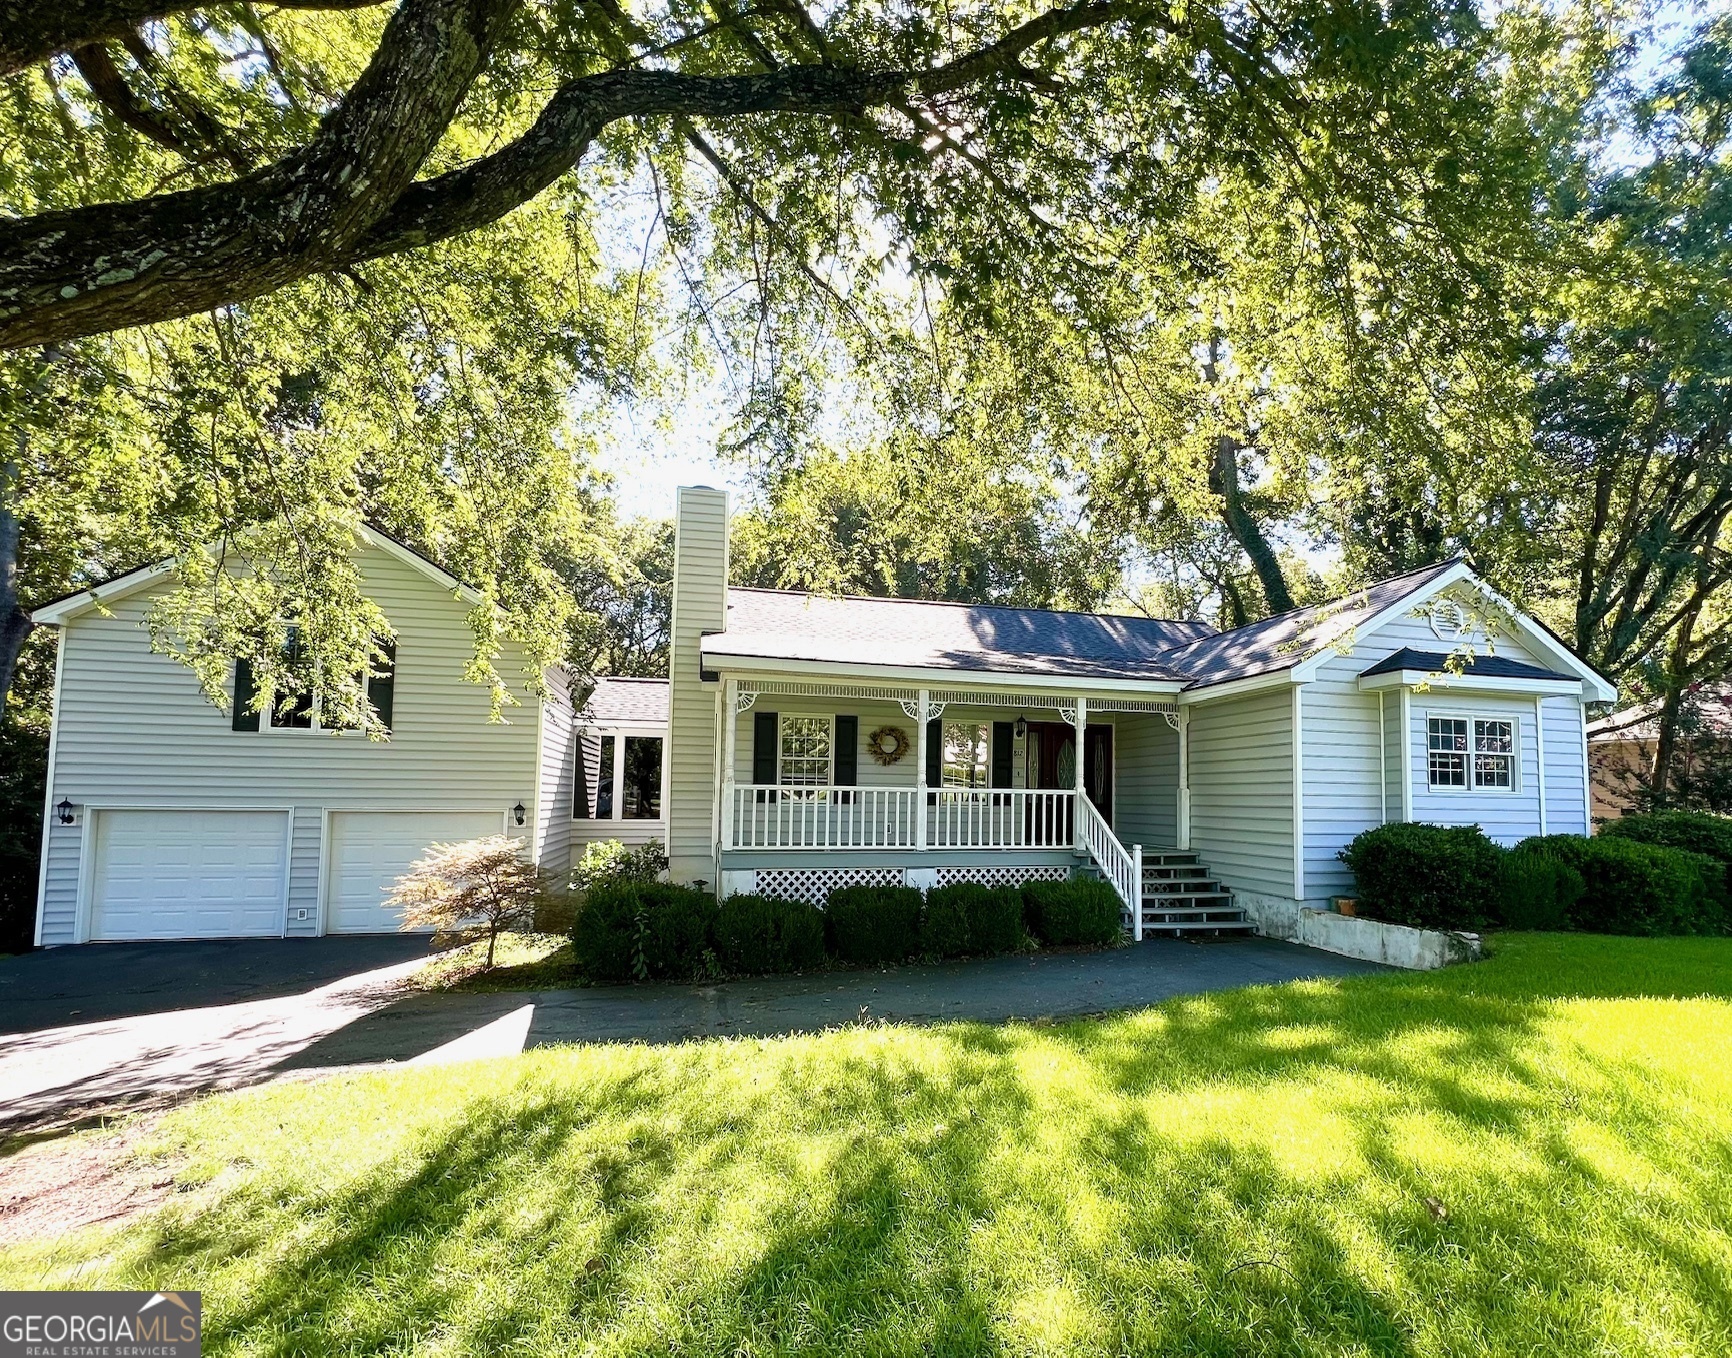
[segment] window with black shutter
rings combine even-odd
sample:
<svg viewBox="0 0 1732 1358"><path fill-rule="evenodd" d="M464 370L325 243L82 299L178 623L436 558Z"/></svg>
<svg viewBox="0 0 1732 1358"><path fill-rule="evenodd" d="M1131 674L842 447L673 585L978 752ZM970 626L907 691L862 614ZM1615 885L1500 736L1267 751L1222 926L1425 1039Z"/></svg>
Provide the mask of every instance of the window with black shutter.
<svg viewBox="0 0 1732 1358"><path fill-rule="evenodd" d="M926 766L926 782L929 789L936 789L942 785L943 765L943 742L942 723L940 719L934 718L927 723ZM936 793L929 794L929 802L936 802Z"/></svg>
<svg viewBox="0 0 1732 1358"><path fill-rule="evenodd" d="M393 725L396 649L394 641L382 639L368 675L366 686L367 698L382 725L389 731Z"/></svg>
<svg viewBox="0 0 1732 1358"><path fill-rule="evenodd" d="M752 783L761 788L775 785L778 775L779 724L778 713L758 711L753 715ZM773 798L773 793L761 791L756 794L759 801Z"/></svg>
<svg viewBox="0 0 1732 1358"><path fill-rule="evenodd" d="M854 786L858 781L858 753L859 747L858 716L845 714L835 716L833 780L837 786Z"/></svg>
<svg viewBox="0 0 1732 1358"><path fill-rule="evenodd" d="M236 658L235 667L232 719L232 729L236 731L258 732L260 728L260 716L254 705L257 695L257 688L251 661L245 658Z"/></svg>

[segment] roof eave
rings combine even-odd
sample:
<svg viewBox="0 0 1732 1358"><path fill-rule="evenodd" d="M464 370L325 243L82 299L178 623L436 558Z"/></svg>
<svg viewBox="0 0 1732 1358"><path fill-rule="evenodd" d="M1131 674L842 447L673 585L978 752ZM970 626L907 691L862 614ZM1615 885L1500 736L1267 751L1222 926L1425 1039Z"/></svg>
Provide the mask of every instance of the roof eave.
<svg viewBox="0 0 1732 1358"><path fill-rule="evenodd" d="M1152 692L1178 694L1184 681L1174 678L1042 674L1019 671L965 669L941 666L880 665L863 662L829 661L732 653L706 646L701 650L705 668L719 673L749 675L776 674L874 679L882 683L931 687L975 687L995 689L1041 689L1074 692L1105 691L1146 696Z"/></svg>

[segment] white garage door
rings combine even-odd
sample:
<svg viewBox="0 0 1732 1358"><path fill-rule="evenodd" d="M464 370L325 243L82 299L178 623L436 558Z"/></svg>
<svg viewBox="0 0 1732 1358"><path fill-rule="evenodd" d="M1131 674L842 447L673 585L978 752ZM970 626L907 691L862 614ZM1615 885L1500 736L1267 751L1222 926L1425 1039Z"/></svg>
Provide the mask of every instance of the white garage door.
<svg viewBox="0 0 1732 1358"><path fill-rule="evenodd" d="M123 940L279 936L283 931L286 884L288 813L277 811L98 810L94 814L90 938Z"/></svg>
<svg viewBox="0 0 1732 1358"><path fill-rule="evenodd" d="M328 933L380 933L398 930L398 912L385 906L385 896L397 878L434 843L460 841L502 833L502 815L497 812L334 812L330 818L330 846L327 889Z"/></svg>

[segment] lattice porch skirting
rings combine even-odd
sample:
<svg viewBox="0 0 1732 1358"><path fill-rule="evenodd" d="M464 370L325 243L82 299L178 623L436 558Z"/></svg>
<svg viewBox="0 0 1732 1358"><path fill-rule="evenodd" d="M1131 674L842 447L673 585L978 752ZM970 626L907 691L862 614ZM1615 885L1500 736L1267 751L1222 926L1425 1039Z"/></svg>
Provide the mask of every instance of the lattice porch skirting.
<svg viewBox="0 0 1732 1358"><path fill-rule="evenodd" d="M1030 880L1061 880L1069 876L1069 869L1059 865L977 865L930 868L797 868L756 870L754 890L763 895L805 901L822 907L831 892L841 887L861 885L882 886L932 884L941 886L962 882L977 882L990 886L1017 885Z"/></svg>

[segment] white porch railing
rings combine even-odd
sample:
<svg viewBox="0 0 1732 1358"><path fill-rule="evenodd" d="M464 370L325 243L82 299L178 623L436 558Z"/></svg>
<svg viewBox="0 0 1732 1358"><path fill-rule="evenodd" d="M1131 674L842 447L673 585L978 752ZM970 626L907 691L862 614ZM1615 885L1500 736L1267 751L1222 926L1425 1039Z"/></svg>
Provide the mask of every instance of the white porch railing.
<svg viewBox="0 0 1732 1358"><path fill-rule="evenodd" d="M1126 849L1087 796L1079 798L1080 809L1077 838L1080 847L1085 848L1108 881L1112 884L1128 912L1133 937L1140 941L1142 937L1142 850L1140 844Z"/></svg>
<svg viewBox="0 0 1732 1358"><path fill-rule="evenodd" d="M1068 849L1075 846L1072 792L1040 789L941 789L771 786L736 786L725 819L725 847L732 849L911 849L923 847L938 849Z"/></svg>

